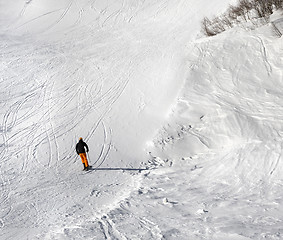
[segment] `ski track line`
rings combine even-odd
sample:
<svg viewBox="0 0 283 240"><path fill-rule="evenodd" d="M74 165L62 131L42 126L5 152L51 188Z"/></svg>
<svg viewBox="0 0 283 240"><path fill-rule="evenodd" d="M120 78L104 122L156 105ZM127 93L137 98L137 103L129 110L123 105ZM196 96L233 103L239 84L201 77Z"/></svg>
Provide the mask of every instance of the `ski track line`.
<svg viewBox="0 0 283 240"><path fill-rule="evenodd" d="M96 102L93 103L96 105L97 105L101 102L103 103L102 107L108 106L110 101L110 104L112 101L114 105L114 102L112 100L116 97L116 93L120 92L119 91L119 85L120 83L118 79L110 88L109 86L108 90L105 93L101 94L99 98L97 98Z"/></svg>
<svg viewBox="0 0 283 240"><path fill-rule="evenodd" d="M37 140L39 143L34 146L33 150L30 151L34 152L29 154L33 156L34 156L35 150L40 143L44 141L44 139L39 139L39 135L36 136L37 131L40 127L41 125L41 121L37 122L39 123L33 125L33 126L25 128L25 132L27 133L22 136L26 139L30 139L29 138ZM27 155L24 161L22 170L24 170L24 168L27 168L26 162L27 163L29 159L29 155ZM25 145L25 149L30 149L32 143L27 140L26 144ZM20 132L16 132L13 137L15 138L16 136L20 134L23 135L23 128ZM19 154L23 151L20 150L19 152L18 150L18 154ZM41 120L43 118L42 116ZM41 134L42 136L43 134L43 133ZM18 138L20 137L19 135Z"/></svg>
<svg viewBox="0 0 283 240"><path fill-rule="evenodd" d="M273 174L278 168L280 162L281 156L282 158L283 147L283 143L281 142L280 146L281 150L279 155L275 163L274 167L272 166L271 165L272 168L269 174L269 175L273 175Z"/></svg>
<svg viewBox="0 0 283 240"><path fill-rule="evenodd" d="M103 154L106 146L107 135L106 128L102 120L99 122L100 123L98 124L103 126L104 137L103 141L104 139L101 149L100 154L98 156L97 160L93 163L92 164L94 165L99 161ZM92 133L91 135L88 135L86 139L88 139L92 137ZM94 128L93 130L93 134L95 132L97 128Z"/></svg>
<svg viewBox="0 0 283 240"><path fill-rule="evenodd" d="M8 149L9 147L7 134L8 130L8 122L7 124L9 116L11 113L11 107L9 107L9 109L5 114L3 120L2 127L3 125L2 129L3 145L3 150L1 152L1 157L2 159L6 157L7 155Z"/></svg>
<svg viewBox="0 0 283 240"><path fill-rule="evenodd" d="M23 17L26 11L28 4L28 2L25 2L23 7L21 11L17 21L22 17Z"/></svg>
<svg viewBox="0 0 283 240"><path fill-rule="evenodd" d="M112 143L112 131L110 128L109 131L110 138L108 141L108 137L107 132L105 126L103 126L104 128L104 142L102 148L101 153L100 155L96 161L93 165L97 164L100 160L101 159L102 159L98 166L94 168L96 169L98 168L104 163L108 156L109 155ZM106 146L107 144L108 146L108 147L106 151L105 152ZM103 155L104 153L104 157Z"/></svg>
<svg viewBox="0 0 283 240"><path fill-rule="evenodd" d="M115 223L106 215L104 216L103 216L99 222L100 223L101 229L105 237L105 239L112 239L127 240L126 236L124 235L115 228Z"/></svg>
<svg viewBox="0 0 283 240"><path fill-rule="evenodd" d="M22 100L24 101L20 101L20 100L14 103L10 106L8 111L5 114L3 119L2 128L2 134L4 142L3 144L4 148L1 152L2 158L5 158L6 155L9 147L9 143L8 132L10 132L15 125L17 119L17 115L19 111L23 105L27 100L27 99ZM11 119L9 123L9 121L10 117Z"/></svg>
<svg viewBox="0 0 283 240"><path fill-rule="evenodd" d="M125 2L126 2L125 0L121 1L123 2L119 1L120 7L117 8L120 9L115 11L115 9L111 14L111 6L115 4L113 3L112 5L108 5L103 9L100 10L101 14L99 14L98 23L99 27L102 28L106 27L108 22L109 22L112 20L113 20L112 23L113 22L112 26L119 24L119 20L118 20L121 15L122 17L122 13L126 11L124 10L126 5ZM110 12L106 18L102 19L102 16L108 14L106 13ZM98 11L96 7L95 9ZM122 20L126 20L124 19L122 18Z"/></svg>
<svg viewBox="0 0 283 240"><path fill-rule="evenodd" d="M0 217L4 223L5 219L6 218L10 215L10 214L12 211L12 207L11 200L9 196L11 191L12 191L10 183L9 179L8 181L7 179L6 183L3 179L3 175L1 170L1 178L3 181L2 187L1 196L0 200L1 206L5 206L6 207L2 209L6 209L5 210L3 214L2 212Z"/></svg>
<svg viewBox="0 0 283 240"><path fill-rule="evenodd" d="M75 83L67 89L65 89L64 94L68 95L70 92L72 95L70 97L65 100L59 99L57 100L62 100L63 102L61 106L62 107L60 107L56 110L56 114L60 113L63 110L74 100L77 95L79 91L80 90L75 90L76 88L76 83ZM54 102L54 99L53 100ZM60 102L61 104L61 101Z"/></svg>
<svg viewBox="0 0 283 240"><path fill-rule="evenodd" d="M11 188L9 184L9 180L5 181L5 179L3 177L4 175L2 170L0 170L1 186L0 184L1 188L1 192L0 205L3 206L4 206L5 202L7 202L9 199L9 194L11 190ZM0 218L4 219L3 218L3 216L0 216ZM8 187L10 188L7 188Z"/></svg>
<svg viewBox="0 0 283 240"><path fill-rule="evenodd" d="M101 26L104 27L105 27L107 22L110 22L111 19L114 18L116 19L116 21L113 22L116 23L117 21L117 17L120 15L121 15L121 10L118 10L112 13L102 22Z"/></svg>
<svg viewBox="0 0 283 240"><path fill-rule="evenodd" d="M32 116L36 115L35 110L31 113L31 112L33 108L29 108L24 114L23 113L21 117L17 116L17 124L19 125L23 123L24 123L24 122L27 118L31 118L29 117ZM32 99L38 95L39 94L35 92L39 92L38 88L37 90L36 88L35 90L30 93L32 94L27 94L23 103L25 103ZM31 114L32 114L32 115L28 115Z"/></svg>
<svg viewBox="0 0 283 240"><path fill-rule="evenodd" d="M5 225L3 219L0 218L0 230L2 227L3 229Z"/></svg>
<svg viewBox="0 0 283 240"><path fill-rule="evenodd" d="M72 85L67 88L65 88L62 92L62 94L60 94L60 98L56 99L52 99L57 105L61 104L61 106L57 106L57 110L54 112L54 116L61 113L61 110L64 110L77 96L81 94L80 92L81 90L79 87L77 90L76 85L76 83L73 83ZM71 123L74 122L74 119L69 119L69 122L67 123ZM68 98L64 97L62 97L63 94L67 96L70 95ZM83 117L80 117L80 119L81 121ZM56 128L59 128L59 130L61 125ZM67 124L65 123L65 125L69 125Z"/></svg>
<svg viewBox="0 0 283 240"><path fill-rule="evenodd" d="M36 17L18 26L14 28L16 30L21 28L26 25L39 19L46 16L54 13L59 11L61 10L54 10L52 11L51 11ZM44 31L43 31L39 33L44 33Z"/></svg>
<svg viewBox="0 0 283 240"><path fill-rule="evenodd" d="M26 144L25 142L26 152L27 152L25 157L26 165L26 169L29 169L27 168L27 164L28 162L31 166L33 163L34 160L36 164L36 167L38 163L41 167L44 167L44 163L43 165L35 156L34 143L35 141L39 141L38 136L38 135L36 136L37 129L38 130L41 126L41 124L39 123L33 126L31 130L28 131L26 139L27 139ZM28 140L31 139L30 141Z"/></svg>
<svg viewBox="0 0 283 240"><path fill-rule="evenodd" d="M43 123L45 127L46 131L47 139L48 139L49 151L49 157L47 165L49 167L51 167L52 158L53 154L53 150L51 142L54 140L53 136L51 137L52 133L55 135L54 128L52 124L52 120L51 115L52 110L51 103L53 99L54 84L55 84L53 80L53 82L50 91L50 95L49 95L47 100L48 112L48 116L44 123ZM51 127L51 132L49 136L49 131Z"/></svg>
<svg viewBox="0 0 283 240"><path fill-rule="evenodd" d="M45 119L44 122L47 122L46 118L45 120L46 115L50 116L52 115L50 115L52 111L51 104L52 100L55 100L52 97L51 92L50 92L53 87L54 89L54 81L51 82L53 83L47 83L47 79L51 80L53 77L47 75L45 83L43 84L41 88L44 89L44 94L42 104L43 106L44 102L48 102L49 106L48 110L46 111L45 112L41 118L41 120ZM47 96L47 92L49 92L49 96ZM62 65L60 68L62 69ZM53 59L49 60L52 61L52 60ZM54 58L56 58L55 56ZM51 90L50 88L51 86ZM52 65L51 66L52 68Z"/></svg>
<svg viewBox="0 0 283 240"><path fill-rule="evenodd" d="M102 84L99 84L95 82L90 86L90 91L89 91L91 102L91 106L95 106L94 100L95 101L97 99L99 99L99 97L98 97L102 90Z"/></svg>
<svg viewBox="0 0 283 240"><path fill-rule="evenodd" d="M98 11L96 7L95 6L95 5L97 1L98 0L93 0L92 4L91 2L90 4L90 8L93 9L98 13Z"/></svg>
<svg viewBox="0 0 283 240"><path fill-rule="evenodd" d="M108 147L103 158L101 162L96 168L97 169L105 162L109 155L111 149L112 143L111 138L109 144L108 142Z"/></svg>
<svg viewBox="0 0 283 240"><path fill-rule="evenodd" d="M34 126L35 130L34 128L27 137L29 139L34 139L31 143L30 150L33 153L29 155L32 156L33 156L37 163L41 165L43 167L45 166L35 155L37 147L40 145L38 144L32 144L36 141L33 141L35 140L40 143L42 143L46 137L46 135L49 142L50 150L52 152L50 141L50 137L48 127L48 122L46 119L46 115L50 114L50 108L48 108L43 114L40 119L38 126L39 127ZM51 97L51 91L49 91L49 95L47 95L48 85L45 87L43 102L42 106L44 106L44 102L47 102L48 107L49 106ZM42 122L46 131L40 133L36 138L34 138L35 134L34 133L32 137L31 135L32 133L31 132L35 132L36 133L39 129L41 125ZM51 161L50 157L52 156L52 153L51 156L49 154L49 158L48 163L52 162ZM52 84L53 87L54 83L54 81ZM42 121L43 119L43 123Z"/></svg>
<svg viewBox="0 0 283 240"><path fill-rule="evenodd" d="M158 10L157 10L155 15L154 18L157 18L158 15L162 13L162 12L167 10L168 8L168 2L170 1L166 0L168 1L161 2L159 6Z"/></svg>
<svg viewBox="0 0 283 240"><path fill-rule="evenodd" d="M30 2L31 1L28 1L24 3L24 5L21 10L17 17L16 16L15 20L10 23L11 24L6 27L9 28L13 25L17 23L24 15L26 11L27 7Z"/></svg>
<svg viewBox="0 0 283 240"><path fill-rule="evenodd" d="M31 126L31 128L29 132L29 134L27 134L27 138L29 138L34 139L35 134L39 128L40 126L41 120L43 120L44 119L46 114L44 113L42 117L40 119L39 123L34 125L35 126ZM39 139L40 135L37 135L36 140L40 142L44 141ZM36 150L35 150L37 145L35 145L35 148L30 150L34 153L30 155L34 155L34 154ZM45 100L45 98L48 102L48 99L46 99L46 95L45 93L43 100L44 102ZM47 87L46 87L44 92L46 93L47 89ZM26 146L29 147L27 146L31 143L27 143ZM29 117L35 116L36 112L34 115L33 115ZM28 159L30 158L27 155ZM37 163L41 164L40 162ZM46 111L47 113L49 112L47 111ZM42 106L44 105L39 105ZM46 129L46 124L45 127ZM30 133L32 132L33 134ZM30 145L29 148L31 147Z"/></svg>
<svg viewBox="0 0 283 240"><path fill-rule="evenodd" d="M6 126L8 125L6 120ZM7 115L9 116L9 112ZM8 119L8 118L9 117L5 118ZM8 127L6 127L6 128L7 128Z"/></svg>
<svg viewBox="0 0 283 240"><path fill-rule="evenodd" d="M34 96L35 95L31 94L26 97L25 98L22 102L20 106L19 105L20 109L26 101L30 98ZM22 169L24 169L25 163L24 161L23 164ZM11 139L15 136L13 134L9 139ZM15 121L13 127L15 125L16 121L15 119ZM16 114L17 115L19 110L19 108ZM17 134L16 132L15 134Z"/></svg>
<svg viewBox="0 0 283 240"><path fill-rule="evenodd" d="M268 60L266 50L266 48L263 41L261 37L257 36L259 37L254 38L256 37L253 37L260 45L261 52L262 58L265 64L266 69L268 76L270 76L272 72L272 67Z"/></svg>
<svg viewBox="0 0 283 240"><path fill-rule="evenodd" d="M76 0L71 0L68 6L67 7L58 19L52 24L43 31L40 33L45 33L52 29L53 28L61 22L69 11L75 1Z"/></svg>
<svg viewBox="0 0 283 240"><path fill-rule="evenodd" d="M74 1L77 8L81 10L79 10L79 15L77 20L76 21L73 25L73 27L77 26L81 22L84 11L85 11L83 7L79 7L78 3L76 2L78 1Z"/></svg>

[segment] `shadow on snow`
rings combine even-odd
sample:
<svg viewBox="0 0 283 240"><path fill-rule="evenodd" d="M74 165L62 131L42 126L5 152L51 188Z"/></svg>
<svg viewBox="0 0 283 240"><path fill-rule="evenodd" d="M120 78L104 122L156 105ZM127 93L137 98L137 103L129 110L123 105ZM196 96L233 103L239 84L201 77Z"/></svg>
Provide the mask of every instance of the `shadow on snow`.
<svg viewBox="0 0 283 240"><path fill-rule="evenodd" d="M146 168L93 168L89 170L102 171L140 171L138 172L144 171L149 169Z"/></svg>

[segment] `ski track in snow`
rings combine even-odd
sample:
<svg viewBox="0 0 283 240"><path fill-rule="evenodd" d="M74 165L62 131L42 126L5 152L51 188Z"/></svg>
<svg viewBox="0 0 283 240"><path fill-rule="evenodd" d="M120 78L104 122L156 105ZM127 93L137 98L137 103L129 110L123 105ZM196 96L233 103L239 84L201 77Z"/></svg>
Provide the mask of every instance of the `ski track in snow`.
<svg viewBox="0 0 283 240"><path fill-rule="evenodd" d="M213 38L190 43L199 29L198 24L202 17L225 8L230 1L208 2L158 0L117 1L59 0L56 6L50 1L33 1L6 3L6 8L14 12L1 22L0 61L1 82L0 169L0 239L209 239L214 240L282 239L282 146L282 88L281 79L282 45L272 36L235 30ZM81 171L81 162L73 149L80 135L84 137L91 150L88 156L94 170L87 172ZM149 155L139 153L153 133L162 123L185 77L184 85L166 125L158 132L154 141L155 146ZM141 166L150 158L149 170Z"/></svg>

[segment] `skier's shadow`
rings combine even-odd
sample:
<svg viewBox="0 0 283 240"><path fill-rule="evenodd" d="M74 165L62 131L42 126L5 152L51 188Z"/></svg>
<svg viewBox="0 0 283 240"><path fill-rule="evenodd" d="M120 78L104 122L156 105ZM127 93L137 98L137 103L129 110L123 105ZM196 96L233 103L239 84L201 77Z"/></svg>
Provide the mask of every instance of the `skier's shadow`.
<svg viewBox="0 0 283 240"><path fill-rule="evenodd" d="M149 169L145 168L94 168L91 170L102 171L136 171L141 172Z"/></svg>

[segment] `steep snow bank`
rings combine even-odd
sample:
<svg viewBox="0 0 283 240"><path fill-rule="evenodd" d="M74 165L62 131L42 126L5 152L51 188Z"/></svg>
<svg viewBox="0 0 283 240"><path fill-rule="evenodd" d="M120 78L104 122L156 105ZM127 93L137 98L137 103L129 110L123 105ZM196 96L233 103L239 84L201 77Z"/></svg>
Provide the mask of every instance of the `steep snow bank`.
<svg viewBox="0 0 283 240"><path fill-rule="evenodd" d="M282 63L283 57L282 46L282 39L277 37L273 31L272 26L268 25L252 32L246 32L241 29L235 29L215 37L199 41L189 47L188 62L189 73L184 87L168 123L158 134L155 144L160 149L154 153L153 164L170 162L171 170L165 170L167 178L165 188L155 175L147 178L151 181L156 181L150 188L157 189L164 189L160 197L175 203L169 215L178 214L173 219L179 219L186 216L185 226L181 228L171 222L171 226L178 230L174 236L182 238L189 236L195 239L281 239L283 233L282 224L283 218L282 211L283 197L282 186L283 182L282 171L283 167L282 146L283 123L282 116L283 107L282 96ZM167 190L171 182L176 185L175 190ZM161 219L155 219L156 213L150 219L157 222L164 223ZM159 231L164 232L170 227L167 225ZM180 207L183 212L177 213ZM162 206L160 212L164 211Z"/></svg>

